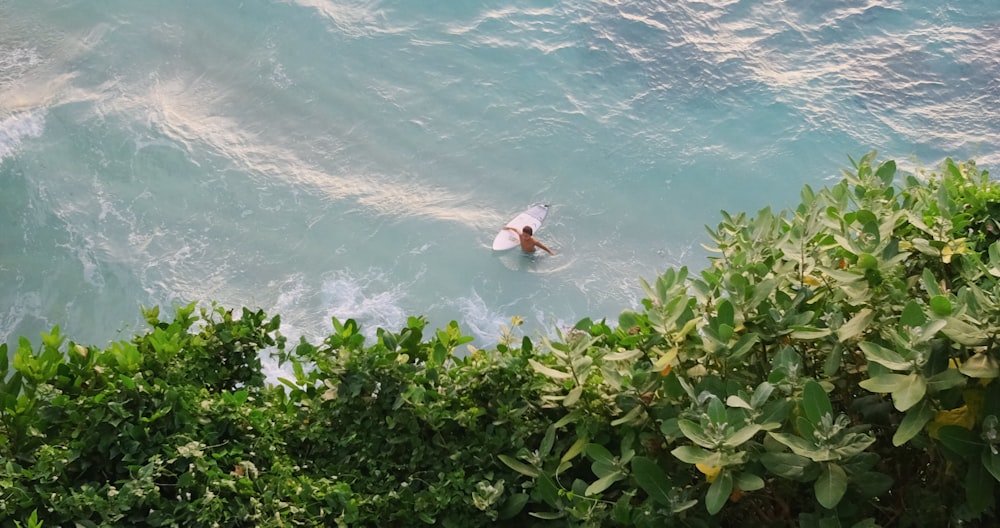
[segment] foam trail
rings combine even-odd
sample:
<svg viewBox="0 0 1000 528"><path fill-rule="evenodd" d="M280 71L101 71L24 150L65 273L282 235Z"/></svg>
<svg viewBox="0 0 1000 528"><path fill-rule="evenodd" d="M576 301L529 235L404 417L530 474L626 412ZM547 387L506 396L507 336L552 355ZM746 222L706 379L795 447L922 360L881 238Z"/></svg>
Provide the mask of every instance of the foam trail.
<svg viewBox="0 0 1000 528"><path fill-rule="evenodd" d="M495 225L500 215L477 208L458 206L466 199L440 187L424 185L412 178L391 178L377 174L332 174L301 159L295 151L276 144L269 144L258 134L252 133L236 120L213 111L225 96L207 86L187 85L178 80L156 84L148 98L127 103L137 109L152 107L150 119L160 125L164 134L185 147L190 153L199 142L209 145L222 155L238 164L240 169L252 175L260 175L265 182L280 181L311 187L332 199L353 199L370 209L386 216L424 217L461 223L476 229Z"/></svg>

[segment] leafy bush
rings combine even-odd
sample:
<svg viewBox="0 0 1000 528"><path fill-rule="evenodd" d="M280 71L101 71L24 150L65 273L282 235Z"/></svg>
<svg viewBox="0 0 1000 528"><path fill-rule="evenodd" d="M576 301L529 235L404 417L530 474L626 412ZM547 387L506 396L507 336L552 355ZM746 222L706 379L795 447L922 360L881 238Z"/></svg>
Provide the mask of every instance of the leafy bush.
<svg viewBox="0 0 1000 528"><path fill-rule="evenodd" d="M994 526L1000 465L1000 367L995 346L1000 325L1000 187L971 163L945 162L939 174L899 174L893 161L876 164L874 152L861 158L839 184L817 191L804 187L800 206L788 212L728 215L709 234L715 255L704 270L669 269L647 288L641 311L623 311L615 325L586 319L536 343L508 328L497 346L477 350L455 323L425 335L426 321L414 316L398 334L380 328L374 343L367 343L354 320L333 320L334 332L321 343L288 344L278 332L280 318L245 309L238 316L220 307L179 307L169 323L155 309L144 312L151 331L102 350L65 341L56 327L36 348L22 338L12 361L0 362L0 525L254 526L805 526ZM260 355L276 356L291 374L275 387L264 384Z"/></svg>

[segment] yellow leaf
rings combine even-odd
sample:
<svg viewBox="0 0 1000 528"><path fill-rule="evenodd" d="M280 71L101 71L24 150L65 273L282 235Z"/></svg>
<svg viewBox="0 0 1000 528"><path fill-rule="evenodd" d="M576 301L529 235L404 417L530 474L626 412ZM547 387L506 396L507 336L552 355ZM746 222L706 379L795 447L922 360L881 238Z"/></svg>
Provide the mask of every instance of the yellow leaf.
<svg viewBox="0 0 1000 528"><path fill-rule="evenodd" d="M716 479L722 468L719 466L708 466L701 463L697 463L696 468L706 476L706 481L710 483Z"/></svg>
<svg viewBox="0 0 1000 528"><path fill-rule="evenodd" d="M971 430L974 425L974 415L970 413L967 405L955 409L937 412L934 419L927 425L928 434L934 438L938 438L938 432L940 428L945 425L957 425Z"/></svg>
<svg viewBox="0 0 1000 528"><path fill-rule="evenodd" d="M962 427L971 431L975 425L978 408L982 405L981 396L978 402L971 402L954 409L936 412L934 419L927 426L928 434L933 438L938 438L938 432L941 427L947 425L954 425Z"/></svg>

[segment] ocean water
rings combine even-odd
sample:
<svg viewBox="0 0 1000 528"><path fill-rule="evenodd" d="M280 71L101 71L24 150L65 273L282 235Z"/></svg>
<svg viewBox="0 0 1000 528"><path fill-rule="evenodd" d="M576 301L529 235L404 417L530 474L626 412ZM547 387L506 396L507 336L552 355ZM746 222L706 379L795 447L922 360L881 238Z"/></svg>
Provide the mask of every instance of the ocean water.
<svg viewBox="0 0 1000 528"><path fill-rule="evenodd" d="M984 168L1000 171L1000 7L995 0L800 0L415 2L363 0L136 1L132 0L0 0L0 340L14 344L21 335L34 339L55 325L79 342L103 345L141 329L139 307L210 300L282 314L284 334L317 340L331 330L330 317L357 319L371 336L377 327L399 330L410 315L425 315L434 328L455 320L484 347L494 342L513 315L525 318L524 335L549 334L584 317L615 319L622 310L636 308L643 295L639 279L653 280L669 266L704 267L705 225L716 225L720 212L794 207L803 184L824 185L871 148L909 168L934 168L945 156L975 160ZM555 257L492 252L488 245L503 223L533 203L551 203L550 215L536 236L557 252Z"/></svg>

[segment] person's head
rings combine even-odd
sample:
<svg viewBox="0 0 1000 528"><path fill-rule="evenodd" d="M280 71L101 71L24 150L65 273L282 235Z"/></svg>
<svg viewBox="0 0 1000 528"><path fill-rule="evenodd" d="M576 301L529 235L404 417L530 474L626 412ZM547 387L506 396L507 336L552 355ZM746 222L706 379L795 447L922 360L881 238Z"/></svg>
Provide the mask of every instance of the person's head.
<svg viewBox="0 0 1000 528"><path fill-rule="evenodd" d="M530 236L531 235L533 234L533 231L531 227L529 226L524 226L522 230L523 233Z"/></svg>

